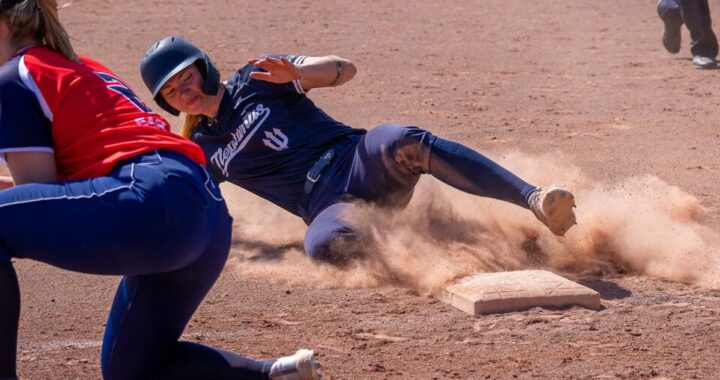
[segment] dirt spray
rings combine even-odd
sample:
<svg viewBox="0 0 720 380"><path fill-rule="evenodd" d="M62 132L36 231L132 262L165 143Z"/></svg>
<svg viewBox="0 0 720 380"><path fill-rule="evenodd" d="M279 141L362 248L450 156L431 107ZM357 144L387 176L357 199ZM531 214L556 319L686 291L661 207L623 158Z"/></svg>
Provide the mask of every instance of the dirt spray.
<svg viewBox="0 0 720 380"><path fill-rule="evenodd" d="M236 187L223 187L236 223L234 248L229 267L245 276L260 276L274 282L302 283L318 287L370 287L388 285L409 287L424 293L430 293L448 281L476 272L504 271L534 268L581 276L633 273L708 287L720 287L720 236L705 223L705 211L697 198L653 176L632 177L610 184L588 178L578 168L565 165L566 160L548 156L539 157L513 152L503 156L497 161L532 183L542 186L557 183L567 185L576 195L578 224L563 237L556 237L526 209L505 202L469 195L449 187L427 175L422 178L411 203L405 210L392 212L366 204L359 204L348 216L357 230L371 237L376 246L365 259L343 269L315 263L304 256L302 243L306 226L300 219Z"/></svg>

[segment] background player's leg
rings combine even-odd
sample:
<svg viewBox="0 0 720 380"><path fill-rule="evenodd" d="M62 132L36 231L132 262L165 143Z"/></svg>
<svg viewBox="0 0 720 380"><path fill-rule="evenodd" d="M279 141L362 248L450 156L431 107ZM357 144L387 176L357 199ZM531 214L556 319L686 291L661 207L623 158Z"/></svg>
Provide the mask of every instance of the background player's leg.
<svg viewBox="0 0 720 380"><path fill-rule="evenodd" d="M667 17L673 21L678 21L682 22L680 11L680 5L677 0L659 0L657 4L657 12L661 19L666 20Z"/></svg>
<svg viewBox="0 0 720 380"><path fill-rule="evenodd" d="M657 5L657 12L664 24L664 28L662 36L662 41L664 46L668 52L675 54L680 51L681 43L681 29L683 22L680 6L676 0L660 0Z"/></svg>
<svg viewBox="0 0 720 380"><path fill-rule="evenodd" d="M18 323L20 310L20 295L16 275L11 263L8 255L0 247L0 379L11 379L16 377L16 358L17 336Z"/></svg>
<svg viewBox="0 0 720 380"><path fill-rule="evenodd" d="M306 254L312 258L336 265L342 265L346 264L353 259L361 256L361 246L359 243L360 238L344 219L344 215L355 206L351 203L335 203L326 208L318 214L308 228L305 235L304 245Z"/></svg>
<svg viewBox="0 0 720 380"><path fill-rule="evenodd" d="M718 53L718 42L712 29L710 12L707 0L683 0L679 2L683 20L691 35L691 51L694 56L700 56L709 58L714 60Z"/></svg>

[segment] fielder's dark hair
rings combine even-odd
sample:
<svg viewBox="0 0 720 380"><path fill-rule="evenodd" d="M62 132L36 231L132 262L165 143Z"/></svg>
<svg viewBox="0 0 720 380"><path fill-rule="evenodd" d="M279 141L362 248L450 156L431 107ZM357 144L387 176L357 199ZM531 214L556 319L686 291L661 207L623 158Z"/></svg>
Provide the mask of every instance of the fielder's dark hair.
<svg viewBox="0 0 720 380"><path fill-rule="evenodd" d="M11 31L11 38L17 41L30 37L40 42L47 47L64 55L69 59L76 62L80 61L71 44L67 33L59 20L57 2L53 0L0 0L0 17L6 21Z"/></svg>

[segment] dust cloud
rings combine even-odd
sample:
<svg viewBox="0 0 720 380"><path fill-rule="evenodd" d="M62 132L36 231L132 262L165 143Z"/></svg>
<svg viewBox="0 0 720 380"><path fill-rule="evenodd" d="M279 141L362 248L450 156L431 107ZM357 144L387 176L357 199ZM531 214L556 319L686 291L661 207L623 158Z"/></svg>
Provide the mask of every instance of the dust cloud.
<svg viewBox="0 0 720 380"><path fill-rule="evenodd" d="M595 182L585 176L578 168L565 165L556 155L539 157L513 152L496 160L532 183L540 185L565 184L575 193L578 224L562 238L556 237L527 210L501 201L472 196L451 188L428 176L423 176L416 189L414 198L406 210L391 212L368 205L359 205L348 216L356 229L371 237L375 245L366 259L343 269L313 262L304 256L302 243L306 226L300 219L234 186L224 187L223 191L236 221L235 240L228 267L239 276L259 277L277 283L292 283L324 288L347 287L403 286L428 294L449 281L472 273L526 269L544 269L576 276L599 276L621 273L637 273L667 280L720 288L720 235L704 223L705 211L696 198L654 176L634 177L611 184Z"/></svg>

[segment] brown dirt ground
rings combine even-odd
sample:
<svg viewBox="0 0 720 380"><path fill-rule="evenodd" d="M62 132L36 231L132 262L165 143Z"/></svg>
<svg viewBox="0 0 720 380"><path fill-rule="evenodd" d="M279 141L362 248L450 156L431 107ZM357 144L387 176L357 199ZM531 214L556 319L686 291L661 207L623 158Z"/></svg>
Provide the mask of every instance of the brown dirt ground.
<svg viewBox="0 0 720 380"><path fill-rule="evenodd" d="M164 0L74 0L60 13L79 51L105 63L149 101L137 71L139 59L152 42L171 33L186 36L209 51L225 76L251 56L265 52L288 52L315 55L335 54L352 59L360 69L356 80L341 88L317 91L311 95L327 112L350 125L367 128L389 121L422 126L448 138L462 141L495 157L517 150L533 158L549 153L582 170L591 181L622 185L627 178L652 174L696 197L707 210L706 227L715 232L720 225L719 160L720 91L717 71L698 71L689 62L688 33L683 30L683 51L675 57L666 53L660 43L661 24L655 13L655 0L627 1L517 0L385 2L283 1L260 2ZM293 255L302 238L302 226L290 217L277 216L288 228L251 220L254 215L235 215L239 221L231 263L186 330L186 337L260 358L275 357L305 347L317 349L327 379L558 378L720 378L720 289L664 280L640 270L568 271L563 274L601 292L605 309L599 312L576 308L557 310L534 309L523 312L477 317L456 310L409 286L387 281L375 286L330 286L286 278L291 271L262 271L256 259L245 252L249 247L275 257L273 265L290 267L308 264ZM105 316L118 278L73 274L33 262L17 261L23 297L19 352L20 376L27 379L99 379L99 350ZM263 244L261 236L286 233L287 240ZM258 202L259 214L275 212L273 206ZM712 4L714 18L720 21L720 8ZM250 196L241 194L232 200L237 205ZM671 244L673 235L660 237Z"/></svg>

